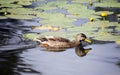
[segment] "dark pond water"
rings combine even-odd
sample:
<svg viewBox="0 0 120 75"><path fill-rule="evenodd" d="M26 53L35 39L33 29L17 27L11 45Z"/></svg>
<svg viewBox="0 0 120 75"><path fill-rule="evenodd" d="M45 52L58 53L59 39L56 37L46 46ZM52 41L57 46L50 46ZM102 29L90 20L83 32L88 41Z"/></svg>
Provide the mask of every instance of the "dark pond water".
<svg viewBox="0 0 120 75"><path fill-rule="evenodd" d="M24 39L23 36L24 33L31 32L31 27L37 25L35 26L41 25L37 22L41 19L29 20L24 20L6 19L2 19L4 20L0 20L0 75L89 75L119 75L120 73L120 50L115 43L98 44L94 44L90 46L92 49L86 56L82 57L77 56L74 48L68 49L66 51L60 52L51 52L45 51L36 45L38 43L28 40ZM73 23L78 26L88 21L89 20L83 19L79 19ZM63 14L67 14L66 10L61 9L57 9L56 12L59 12ZM49 12L54 13L53 11L46 11L44 12ZM71 2L71 0L68 0L68 2ZM29 6L32 7L36 7L34 6ZM27 7L27 8L29 7L25 6L23 7ZM35 4L37 3L32 3Z"/></svg>
<svg viewBox="0 0 120 75"><path fill-rule="evenodd" d="M116 64L120 64L120 49L118 48L116 48L116 44L110 43L108 44L95 44L91 46L92 48L92 50L84 57L78 57L75 53L75 52L74 48L66 50L67 51L59 52L52 52L44 51L39 47L28 49L22 49L11 51L1 52L0 55L0 75L88 75L86 74L93 75L119 75L120 73L120 66Z"/></svg>

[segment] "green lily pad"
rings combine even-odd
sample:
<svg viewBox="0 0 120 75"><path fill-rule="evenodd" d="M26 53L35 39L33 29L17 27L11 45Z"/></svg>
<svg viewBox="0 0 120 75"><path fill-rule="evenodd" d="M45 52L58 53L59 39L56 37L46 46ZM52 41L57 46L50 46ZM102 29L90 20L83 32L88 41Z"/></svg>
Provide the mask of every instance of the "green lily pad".
<svg viewBox="0 0 120 75"><path fill-rule="evenodd" d="M34 39L42 37L42 35L41 34L31 33L27 33L26 35L25 33L23 37L26 39L34 40Z"/></svg>
<svg viewBox="0 0 120 75"><path fill-rule="evenodd" d="M104 12L108 15L113 14L113 12L107 11L101 11L93 13L96 15L102 15L100 14Z"/></svg>
<svg viewBox="0 0 120 75"><path fill-rule="evenodd" d="M81 4L67 4L67 3L63 5L58 5L59 8L66 9L68 13L74 15L78 18L89 18L93 17L94 18L98 18L100 16L94 15L95 11L93 10L88 9L87 7Z"/></svg>
<svg viewBox="0 0 120 75"><path fill-rule="evenodd" d="M93 35L95 35L94 39L105 41L115 41L119 39L120 37L120 36L115 36L109 33L102 32L98 32Z"/></svg>
<svg viewBox="0 0 120 75"><path fill-rule="evenodd" d="M3 4L8 4L13 3L13 5L15 1L16 3L17 4L26 5L30 5L31 3L32 2L36 0L0 0L0 3Z"/></svg>
<svg viewBox="0 0 120 75"><path fill-rule="evenodd" d="M34 33L30 33L24 34L24 38L32 40L35 40L35 38L38 38L46 36L55 36L67 38L67 33L66 32L62 32L58 31L54 32L50 31L52 32L46 32L39 34Z"/></svg>
<svg viewBox="0 0 120 75"><path fill-rule="evenodd" d="M7 12L9 12L13 14L32 14L36 13L33 9L27 8L13 8L11 9L7 9Z"/></svg>
<svg viewBox="0 0 120 75"><path fill-rule="evenodd" d="M74 26L72 22L73 22L77 19L72 19L66 18L63 14L59 13L52 14L50 13L43 12L38 14L37 13L37 17L39 17L43 19L39 22L42 23L44 25L48 25L57 26L62 28L66 28L69 27Z"/></svg>
<svg viewBox="0 0 120 75"><path fill-rule="evenodd" d="M98 7L120 7L120 3L118 2L116 1L118 0L102 0L101 3L95 3L95 6Z"/></svg>
<svg viewBox="0 0 120 75"><path fill-rule="evenodd" d="M73 3L89 3L90 1L90 0L72 0ZM91 0L93 2L97 1L95 0Z"/></svg>
<svg viewBox="0 0 120 75"><path fill-rule="evenodd" d="M28 0L21 0L23 1L18 1L17 4L20 5L31 5L33 3L31 1L33 0L29 1L30 0L26 1Z"/></svg>
<svg viewBox="0 0 120 75"><path fill-rule="evenodd" d="M120 32L120 25L118 26L117 26L116 30Z"/></svg>
<svg viewBox="0 0 120 75"><path fill-rule="evenodd" d="M63 6L67 4L67 1L65 0L61 0L57 1L52 1L46 4L49 6L51 6L58 7L63 5Z"/></svg>
<svg viewBox="0 0 120 75"><path fill-rule="evenodd" d="M11 15L5 15L9 18L18 19L33 19L37 17L30 15L26 15L16 14L18 15L14 14L9 14Z"/></svg>
<svg viewBox="0 0 120 75"><path fill-rule="evenodd" d="M57 7L50 6L46 4L42 5L41 5L35 8L35 10L50 10L57 9Z"/></svg>
<svg viewBox="0 0 120 75"><path fill-rule="evenodd" d="M0 16L0 19L5 19L9 17L4 16Z"/></svg>
<svg viewBox="0 0 120 75"><path fill-rule="evenodd" d="M1 6L1 8L4 7L12 8L15 7L15 8L18 7L23 7L21 5L11 4L1 4L0 8Z"/></svg>
<svg viewBox="0 0 120 75"><path fill-rule="evenodd" d="M0 4L9 4L14 2L15 1L17 0L0 0Z"/></svg>

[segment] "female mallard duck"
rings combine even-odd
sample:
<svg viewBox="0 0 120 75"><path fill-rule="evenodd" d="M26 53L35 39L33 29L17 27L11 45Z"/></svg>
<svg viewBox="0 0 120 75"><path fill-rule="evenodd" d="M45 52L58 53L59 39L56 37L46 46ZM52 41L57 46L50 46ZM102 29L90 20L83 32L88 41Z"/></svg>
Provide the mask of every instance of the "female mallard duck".
<svg viewBox="0 0 120 75"><path fill-rule="evenodd" d="M91 43L91 41L87 39L86 35L82 33L79 33L81 34L77 34L75 37L75 40L71 41L65 38L52 36L48 36L41 38L36 39L36 41L37 41L41 44L39 46L47 49L48 50L58 51L68 49L66 48L71 48L79 46L83 46L83 42L85 44Z"/></svg>

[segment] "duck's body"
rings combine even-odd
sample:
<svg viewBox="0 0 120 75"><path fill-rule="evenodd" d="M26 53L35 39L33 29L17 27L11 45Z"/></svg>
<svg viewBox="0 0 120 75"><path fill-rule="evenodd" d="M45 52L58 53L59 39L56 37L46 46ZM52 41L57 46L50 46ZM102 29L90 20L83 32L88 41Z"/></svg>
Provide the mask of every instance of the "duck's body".
<svg viewBox="0 0 120 75"><path fill-rule="evenodd" d="M75 41L71 41L65 38L52 36L51 38L51 36L49 37L50 36L42 38L39 39L40 45L41 47L48 48L56 48L54 49L61 48L70 48L78 46L80 43L80 42Z"/></svg>
<svg viewBox="0 0 120 75"><path fill-rule="evenodd" d="M76 39L72 41L69 40L65 38L52 36L47 36L45 37L36 39L36 41L38 41L40 43L39 46L47 49L48 50L63 50L64 49L76 47L81 45L80 39L82 39L80 37L82 36L76 36Z"/></svg>

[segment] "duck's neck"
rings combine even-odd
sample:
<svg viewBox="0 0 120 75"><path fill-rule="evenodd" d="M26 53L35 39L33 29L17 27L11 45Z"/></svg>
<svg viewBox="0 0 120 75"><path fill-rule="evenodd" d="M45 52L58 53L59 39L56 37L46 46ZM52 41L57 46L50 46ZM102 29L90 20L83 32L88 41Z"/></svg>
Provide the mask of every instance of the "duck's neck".
<svg viewBox="0 0 120 75"><path fill-rule="evenodd" d="M70 45L71 47L75 47L81 44L80 43L79 41L71 41Z"/></svg>

